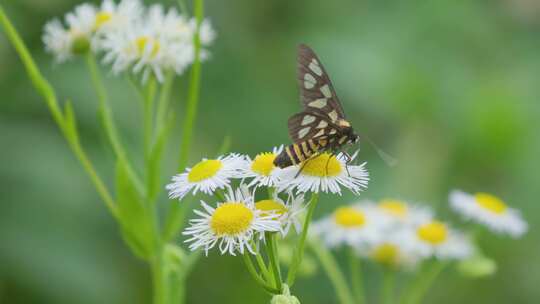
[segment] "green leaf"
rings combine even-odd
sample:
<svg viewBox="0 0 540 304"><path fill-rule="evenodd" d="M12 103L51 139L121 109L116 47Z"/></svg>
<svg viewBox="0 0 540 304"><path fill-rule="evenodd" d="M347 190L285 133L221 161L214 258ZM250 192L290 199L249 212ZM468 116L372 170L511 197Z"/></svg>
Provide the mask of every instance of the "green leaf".
<svg viewBox="0 0 540 304"><path fill-rule="evenodd" d="M128 172L127 164L121 160L117 160L116 174L117 200L119 210L118 215L120 222L123 236L126 242L137 256L146 259L152 255L154 247L153 240L154 231L153 226L152 215L145 206L143 196L137 189Z"/></svg>

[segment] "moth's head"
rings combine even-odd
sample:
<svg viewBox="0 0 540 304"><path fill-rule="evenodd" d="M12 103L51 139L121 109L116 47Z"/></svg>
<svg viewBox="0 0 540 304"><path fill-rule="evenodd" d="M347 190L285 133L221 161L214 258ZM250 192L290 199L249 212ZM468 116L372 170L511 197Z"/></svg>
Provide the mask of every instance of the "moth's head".
<svg viewBox="0 0 540 304"><path fill-rule="evenodd" d="M359 135L356 134L352 128L351 129L351 130L349 134L348 133L349 140L348 140L350 144L354 144L358 142L360 138Z"/></svg>
<svg viewBox="0 0 540 304"><path fill-rule="evenodd" d="M350 123L343 119L338 120L338 124L341 128L342 133L346 135L348 139L347 138L347 143L352 144L358 142L359 138L359 137L354 131Z"/></svg>

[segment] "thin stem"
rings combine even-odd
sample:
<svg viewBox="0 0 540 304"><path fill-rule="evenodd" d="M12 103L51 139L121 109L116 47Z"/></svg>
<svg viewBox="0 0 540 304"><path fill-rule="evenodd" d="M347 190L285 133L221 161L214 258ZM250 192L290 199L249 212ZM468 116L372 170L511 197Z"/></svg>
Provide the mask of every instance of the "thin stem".
<svg viewBox="0 0 540 304"><path fill-rule="evenodd" d="M157 106L156 119L156 133L159 134L161 130L166 124L166 116L170 99L170 95L173 82L174 78L174 74L171 72L166 75L165 80L161 88Z"/></svg>
<svg viewBox="0 0 540 304"><path fill-rule="evenodd" d="M256 282L258 284L264 289L270 293L273 294L279 294L279 290L278 290L271 286L266 283L258 274L249 255L251 254L249 252L245 252L243 255L244 261L249 273Z"/></svg>
<svg viewBox="0 0 540 304"><path fill-rule="evenodd" d="M396 301L394 299L395 277L395 273L394 271L389 269L385 269L383 272L383 279L381 289L381 303L384 304L392 304Z"/></svg>
<svg viewBox="0 0 540 304"><path fill-rule="evenodd" d="M114 152L117 158L124 160L127 167L128 173L134 182L138 190L142 190L142 185L139 178L132 168L118 134L117 128L116 128L109 103L107 93L99 72L95 57L90 51L86 57L86 62L99 103L99 111L102 124Z"/></svg>
<svg viewBox="0 0 540 304"><path fill-rule="evenodd" d="M253 248L257 249L256 260L260 270L267 282L269 282L271 278L272 281L273 279L274 278L270 276L270 273L263 258L258 249L254 241L252 240L250 244L251 244L252 248Z"/></svg>
<svg viewBox="0 0 540 304"><path fill-rule="evenodd" d="M278 255L277 250L276 244L275 233L267 232L266 235L266 249L269 260L270 265L273 275L275 286L280 292L282 288L282 281Z"/></svg>
<svg viewBox="0 0 540 304"><path fill-rule="evenodd" d="M144 102L143 106L144 120L144 146L145 158L147 162L150 157L151 150L152 146L153 130L153 111L154 99L156 91L156 82L154 76L149 78L147 86L145 90Z"/></svg>
<svg viewBox="0 0 540 304"><path fill-rule="evenodd" d="M167 303L167 287L166 276L164 272L163 259L162 255L160 250L153 258L151 262L152 279L153 287L153 304L163 304Z"/></svg>
<svg viewBox="0 0 540 304"><path fill-rule="evenodd" d="M310 200L308 209L303 225L303 229L300 238L299 242L293 255L292 262L289 269L287 279L287 284L292 287L294 283L297 271L302 261L303 256L304 252L305 244L309 227L318 199L318 193L312 193L311 200Z"/></svg>
<svg viewBox="0 0 540 304"><path fill-rule="evenodd" d="M204 10L203 0L194 0L194 14L197 24L197 30L194 36L195 55L195 59L190 72L190 79L188 93L186 110L184 120L178 165L178 171L183 171L187 164L189 149L191 145L191 141L193 133L193 129L197 112L197 108L199 100L201 69L200 53L201 45L199 32L201 23L202 23Z"/></svg>
<svg viewBox="0 0 540 304"><path fill-rule="evenodd" d="M336 261L332 254L317 240L310 241L310 245L313 251L321 263L323 268L327 274L333 286L340 303L343 304L355 304L350 290L347 284L346 279L344 275L340 270L339 266Z"/></svg>
<svg viewBox="0 0 540 304"><path fill-rule="evenodd" d="M437 277L442 271L446 267L447 263L434 260L428 265L419 273L418 273L416 278L411 284L409 288L407 293L402 297L401 303L406 304L417 304L421 303L423 298Z"/></svg>
<svg viewBox="0 0 540 304"><path fill-rule="evenodd" d="M351 278L352 290L357 304L362 304L366 303L364 287L363 285L364 283L362 277L361 262L359 257L355 254L354 250L351 246L348 250L349 265Z"/></svg>

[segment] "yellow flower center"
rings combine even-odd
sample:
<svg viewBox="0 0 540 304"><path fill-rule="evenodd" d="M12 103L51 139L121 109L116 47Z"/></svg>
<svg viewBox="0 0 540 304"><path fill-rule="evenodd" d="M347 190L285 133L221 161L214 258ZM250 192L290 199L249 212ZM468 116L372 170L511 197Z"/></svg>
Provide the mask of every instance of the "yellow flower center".
<svg viewBox="0 0 540 304"><path fill-rule="evenodd" d="M282 204L274 200L268 200L270 199L266 200L262 200L255 203L255 206L257 209L267 213L273 212L278 215L277 217L281 216L287 212L287 208Z"/></svg>
<svg viewBox="0 0 540 304"><path fill-rule="evenodd" d="M137 49L139 56L143 55L146 49L148 44L152 44L152 47L150 55L152 58L156 56L160 49L160 45L158 41L157 41L151 37L146 36L142 36L138 38L137 38L135 42L136 43Z"/></svg>
<svg viewBox="0 0 540 304"><path fill-rule="evenodd" d="M339 207L334 213L334 219L337 224L346 228L359 227L363 226L365 223L365 218L364 213L351 207Z"/></svg>
<svg viewBox="0 0 540 304"><path fill-rule="evenodd" d="M507 208L506 204L503 201L496 197L492 195L485 193L478 193L476 194L475 195L476 203L479 205L483 208L487 210L497 214L501 214L505 212Z"/></svg>
<svg viewBox="0 0 540 304"><path fill-rule="evenodd" d="M203 160L195 165L191 170L188 175L188 182L199 182L214 176L222 167L223 163L219 160Z"/></svg>
<svg viewBox="0 0 540 304"><path fill-rule="evenodd" d="M112 18L112 14L108 12L100 12L96 14L94 24L94 30L96 30L98 29L106 23L110 21Z"/></svg>
<svg viewBox="0 0 540 304"><path fill-rule="evenodd" d="M448 230L445 224L437 221L432 222L421 226L417 229L417 234L419 238L425 241L434 245L442 243L447 239Z"/></svg>
<svg viewBox="0 0 540 304"><path fill-rule="evenodd" d="M244 204L240 202L228 202L219 206L214 212L211 218L210 225L211 228L214 233L219 236L226 235L234 235L245 232L249 228L254 216L253 212Z"/></svg>
<svg viewBox="0 0 540 304"><path fill-rule="evenodd" d="M331 177L339 175L342 171L342 166L340 162L334 156L329 153L324 153L314 158L310 159L302 164L304 166L301 173L308 175L322 177Z"/></svg>
<svg viewBox="0 0 540 304"><path fill-rule="evenodd" d="M394 216L402 218L405 217L408 211L408 207L406 203L402 201L398 200L390 199L384 199L386 200L382 200L379 204L379 207L384 211Z"/></svg>
<svg viewBox="0 0 540 304"><path fill-rule="evenodd" d="M399 252L398 247L392 244L389 244L385 243L387 244L382 244L378 246L373 250L372 255L373 260L374 260L382 264L389 265L389 266L394 265L397 263L398 255Z"/></svg>
<svg viewBox="0 0 540 304"><path fill-rule="evenodd" d="M274 153L268 152L264 152L266 153L261 153L256 156L251 166L251 169L255 172L261 175L265 176L269 176L271 172L275 167L273 163L276 156Z"/></svg>

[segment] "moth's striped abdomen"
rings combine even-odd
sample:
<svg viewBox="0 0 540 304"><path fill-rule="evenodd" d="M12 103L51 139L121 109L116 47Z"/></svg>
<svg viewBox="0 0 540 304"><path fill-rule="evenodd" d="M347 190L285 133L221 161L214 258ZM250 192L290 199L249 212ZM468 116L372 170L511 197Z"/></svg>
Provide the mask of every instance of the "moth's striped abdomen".
<svg viewBox="0 0 540 304"><path fill-rule="evenodd" d="M278 155L274 161L274 165L281 168L284 168L289 166L298 164L307 159L308 159L326 145L326 140L320 140L316 142L310 139L297 144L292 144L288 146Z"/></svg>

